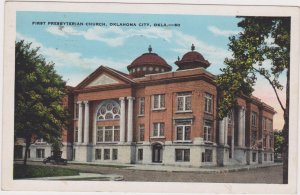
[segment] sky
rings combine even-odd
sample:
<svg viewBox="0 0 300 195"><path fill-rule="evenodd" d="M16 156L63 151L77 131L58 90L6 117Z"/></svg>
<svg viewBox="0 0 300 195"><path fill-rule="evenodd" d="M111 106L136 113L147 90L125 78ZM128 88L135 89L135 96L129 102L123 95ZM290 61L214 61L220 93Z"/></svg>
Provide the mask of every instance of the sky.
<svg viewBox="0 0 300 195"><path fill-rule="evenodd" d="M238 28L237 23L241 20L233 16L220 16L156 14L87 13L57 12L17 12L16 40L24 40L28 42L32 42L32 47L40 47L39 52L45 57L46 61L51 61L55 63L55 69L70 86L76 86L87 76L101 65L105 65L123 72L128 73L127 67L131 62L142 54L147 52L150 44L154 52L162 57L176 70L175 62L179 55L180 59L187 52L191 50L191 45L195 44L195 50L202 54L211 64L207 70L216 75L221 73L220 68L225 67L224 62L225 57L231 57L231 52L228 50L229 36L238 34L242 29ZM263 78L259 77L253 95L275 108L277 112L273 120L275 129L282 129L283 125L283 113L279 105L274 92L268 83ZM285 94L280 90L279 94L282 101L285 102ZM284 84L286 80L285 76L281 76L280 81ZM265 66L270 68L270 63L266 61Z"/></svg>

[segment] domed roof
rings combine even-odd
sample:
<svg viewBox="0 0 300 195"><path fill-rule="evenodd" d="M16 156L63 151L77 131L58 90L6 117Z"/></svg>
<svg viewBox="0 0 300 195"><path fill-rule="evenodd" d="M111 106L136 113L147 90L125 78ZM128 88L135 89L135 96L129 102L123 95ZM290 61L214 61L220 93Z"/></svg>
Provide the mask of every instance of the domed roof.
<svg viewBox="0 0 300 195"><path fill-rule="evenodd" d="M206 68L210 66L210 63L206 60L204 59L203 55L196 51L195 52L195 48L194 44L192 44L191 49L192 50L183 55L182 59L180 60L179 56L178 59L175 63L179 68L177 69L179 70L195 68L201 67Z"/></svg>
<svg viewBox="0 0 300 195"><path fill-rule="evenodd" d="M204 58L199 52L195 51L189 51L191 52L186 52L188 53L184 54L181 61L202 61L206 60Z"/></svg>
<svg viewBox="0 0 300 195"><path fill-rule="evenodd" d="M152 49L150 45L148 49L149 53L145 53L138 57L128 66L127 67L128 70L133 77L140 77L145 75L146 74L151 74L155 73L171 71L172 69L173 68L169 65L167 63L164 59L157 54L156 53L152 53ZM139 72L139 73L136 72L140 71Z"/></svg>

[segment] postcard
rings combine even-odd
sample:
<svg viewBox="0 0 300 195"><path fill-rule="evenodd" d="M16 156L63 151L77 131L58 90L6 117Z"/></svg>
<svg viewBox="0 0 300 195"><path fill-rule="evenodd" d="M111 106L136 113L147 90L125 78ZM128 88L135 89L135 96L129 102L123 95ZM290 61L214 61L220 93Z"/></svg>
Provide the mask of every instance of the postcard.
<svg viewBox="0 0 300 195"><path fill-rule="evenodd" d="M205 193L296 193L298 146L298 129L299 43L299 10L295 7L263 6L212 5L180 3L86 2L19 2L7 1L5 7L5 28L3 129L2 178L4 190L116 192Z"/></svg>

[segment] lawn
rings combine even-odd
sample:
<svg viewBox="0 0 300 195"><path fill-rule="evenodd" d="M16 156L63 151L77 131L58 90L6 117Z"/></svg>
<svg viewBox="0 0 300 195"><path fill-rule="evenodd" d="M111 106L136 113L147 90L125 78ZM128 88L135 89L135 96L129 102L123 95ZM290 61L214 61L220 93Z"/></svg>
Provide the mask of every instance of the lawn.
<svg viewBox="0 0 300 195"><path fill-rule="evenodd" d="M13 177L14 179L31 178L42 177L61 176L66 176L79 175L79 171L70 169L62 168L51 166L30 165L16 164L14 164Z"/></svg>

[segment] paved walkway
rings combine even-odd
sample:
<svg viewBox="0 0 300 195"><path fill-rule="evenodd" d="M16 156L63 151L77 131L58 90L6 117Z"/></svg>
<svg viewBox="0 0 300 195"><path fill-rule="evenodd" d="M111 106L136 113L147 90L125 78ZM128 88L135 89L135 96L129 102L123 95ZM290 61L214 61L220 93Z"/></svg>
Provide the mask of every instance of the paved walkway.
<svg viewBox="0 0 300 195"><path fill-rule="evenodd" d="M79 173L79 175L70 176L66 176L48 177L30 178L30 180L87 180L92 181L90 180L103 181L119 181L123 180L123 176L114 174L104 174L86 173Z"/></svg>
<svg viewBox="0 0 300 195"><path fill-rule="evenodd" d="M221 167L217 166L195 167L174 166L159 164L150 164L146 165L138 164L125 164L127 165L122 164L104 163L99 163L89 162L83 164L87 165L92 165L103 166L116 167L124 169L135 170L157 171L178 172L193 172L214 173L219 173L230 172L246 170L276 166L282 166L282 163L268 163L264 164L246 165L229 165ZM68 163L70 164L81 164L83 163L73 161Z"/></svg>

